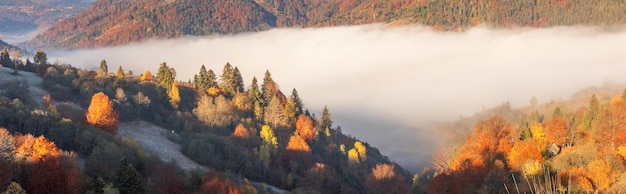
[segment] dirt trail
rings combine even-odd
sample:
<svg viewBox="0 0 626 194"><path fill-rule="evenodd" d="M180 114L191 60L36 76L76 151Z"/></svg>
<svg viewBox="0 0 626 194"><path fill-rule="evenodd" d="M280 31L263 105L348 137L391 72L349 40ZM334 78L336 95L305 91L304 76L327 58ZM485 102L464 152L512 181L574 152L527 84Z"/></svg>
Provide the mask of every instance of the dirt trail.
<svg viewBox="0 0 626 194"><path fill-rule="evenodd" d="M143 121L134 121L130 122L123 122L118 125L118 135L126 137L136 140L145 150L151 154L154 154L160 157L165 162L173 161L181 168L185 170L190 170L199 169L203 171L209 170L208 168L198 164L188 158L180 152L181 148L179 144L170 141L167 137L168 130ZM288 194L289 192L267 184L259 182L251 182L251 183L272 192L282 194Z"/></svg>

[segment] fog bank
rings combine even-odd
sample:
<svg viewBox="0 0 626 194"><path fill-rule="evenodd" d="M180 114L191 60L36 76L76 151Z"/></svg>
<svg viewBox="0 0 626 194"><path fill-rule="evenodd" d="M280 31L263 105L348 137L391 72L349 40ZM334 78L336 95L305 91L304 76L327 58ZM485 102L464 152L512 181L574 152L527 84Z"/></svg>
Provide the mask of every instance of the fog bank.
<svg viewBox="0 0 626 194"><path fill-rule="evenodd" d="M341 125L344 132L364 140L377 147L392 159L413 170L420 166L429 165L429 156L437 141L436 137L431 137L429 122L435 120L450 120L479 111L484 107L492 107L508 100L514 107L528 105L531 98L536 96L540 103L569 96L581 88L593 85L600 85L607 80L626 82L626 31L604 32L593 28L575 27L562 27L543 29L492 30L485 28L475 28L463 33L449 32L436 32L420 26L386 27L382 25L357 26L308 29L277 29L263 32L232 35L201 37L189 37L171 40L154 40L120 47L66 52L49 52L50 59L57 59L75 66L96 69L101 59L106 59L112 72L121 64L125 70L132 70L136 75L148 70L155 74L159 64L164 61L177 70L177 79L186 81L192 78L203 63L219 75L226 61L240 68L247 88L253 76L262 79L264 71L268 68L282 90L288 94L295 86L306 106L319 115L324 105L328 105L336 125Z"/></svg>

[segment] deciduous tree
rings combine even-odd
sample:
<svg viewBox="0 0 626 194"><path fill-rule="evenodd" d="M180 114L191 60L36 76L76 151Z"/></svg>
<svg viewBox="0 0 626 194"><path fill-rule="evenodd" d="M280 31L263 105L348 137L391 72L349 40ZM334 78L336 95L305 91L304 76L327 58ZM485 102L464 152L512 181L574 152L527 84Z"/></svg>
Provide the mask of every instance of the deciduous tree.
<svg viewBox="0 0 626 194"><path fill-rule="evenodd" d="M296 123L296 129L299 135L306 141L310 143L312 143L315 139L315 128L314 128L312 119L308 116L302 114L298 116Z"/></svg>
<svg viewBox="0 0 626 194"><path fill-rule="evenodd" d="M108 99L110 98L101 92L95 94L92 98L91 103L86 114L87 122L105 131L115 135L117 134L117 127L119 120L119 116L117 112L113 108L113 103Z"/></svg>

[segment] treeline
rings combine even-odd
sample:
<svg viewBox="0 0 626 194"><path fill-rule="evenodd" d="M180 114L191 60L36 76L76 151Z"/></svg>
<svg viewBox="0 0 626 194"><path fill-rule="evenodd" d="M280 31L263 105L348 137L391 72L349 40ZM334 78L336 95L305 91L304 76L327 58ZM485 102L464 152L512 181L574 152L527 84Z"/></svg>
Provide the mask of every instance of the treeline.
<svg viewBox="0 0 626 194"><path fill-rule="evenodd" d="M13 93L11 88L28 86L27 82L7 83L0 92L5 97L0 110L4 113L0 125L7 128L13 135L24 134L43 135L61 149L76 152L79 158L85 158L85 168L79 174L92 182L79 184L80 191L95 191L90 185L95 184L100 188L121 190L123 186L116 182L119 176L113 172L132 167L137 171L137 180L143 191L150 193L167 189L187 193L208 189L227 188L240 192L252 190L262 191L241 178L267 183L292 191L331 193L379 193L385 191L395 191L403 193L422 190L422 182L383 155L374 147L343 134L339 126L334 127L329 110L325 108L320 118L306 110L295 89L287 97L279 88L268 70L259 84L255 77L247 88L237 66L226 63L219 80L213 71L202 66L192 82L181 82L176 80L176 71L165 63L161 64L155 77L149 70L139 75L124 71L121 66L116 73L109 73L108 64L103 60L98 71L90 71L61 64L34 63L34 69L46 69L42 75L42 86L50 93L41 100L35 99L27 92ZM169 168L176 165L161 162L153 156L147 155L134 140L116 137L116 119L122 122L140 119L173 130L177 135L171 139L183 145L181 152L193 160L213 170L203 176L201 172L183 172L174 168L171 174L162 175L154 169ZM175 188L161 188L162 183L156 181L169 177L165 181L173 181ZM27 180L16 180L16 175L22 176L23 172L14 172L13 181L22 186L28 185ZM46 54L42 50L38 62Z"/></svg>
<svg viewBox="0 0 626 194"><path fill-rule="evenodd" d="M216 1L209 0L195 1L177 1L166 3L151 1L98 1L89 8L73 18L59 22L50 29L23 46L30 47L80 48L118 45L148 39L153 37L168 38L190 35L226 34L264 30L276 27L313 27L364 24L382 22L418 23L442 30L463 30L473 26L484 24L498 28L515 26L546 27L561 25L620 25L625 22L626 6L623 1L615 0L582 1L568 0L532 0L510 1L488 0L443 0L439 1L421 0L378 1L371 0L363 1L326 1L312 0L296 1L274 0L255 1L251 0Z"/></svg>
<svg viewBox="0 0 626 194"><path fill-rule="evenodd" d="M583 106L572 112L567 112L556 107L551 115L543 115L536 111L531 114L509 119L519 119L512 122L496 116L477 123L472 134L467 137L464 143L447 152L443 151L435 154L433 163L436 168L436 175L430 182L428 186L429 193L488 192L486 193L514 192L516 188L523 192L541 193L546 192L571 193L594 192L618 192L626 189L626 180L623 175L626 169L626 89L623 94L614 98L608 102L602 102L593 94L587 106Z"/></svg>

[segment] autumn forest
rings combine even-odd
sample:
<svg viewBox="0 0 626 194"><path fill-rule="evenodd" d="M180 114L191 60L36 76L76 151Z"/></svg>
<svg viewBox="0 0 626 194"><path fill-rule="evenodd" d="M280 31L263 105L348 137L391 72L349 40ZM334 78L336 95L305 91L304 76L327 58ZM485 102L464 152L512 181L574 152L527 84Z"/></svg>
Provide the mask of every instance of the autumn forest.
<svg viewBox="0 0 626 194"><path fill-rule="evenodd" d="M626 84L620 83L624 64L622 40L626 37L626 3L622 0L530 0L508 1L486 0L291 0L174 0L75 0L25 1L13 0L0 2L0 36L9 31L13 40L28 38L26 42L0 42L0 194L88 193L92 194L185 193L321 193L618 193L626 191ZM528 103L517 100L536 93L545 99L531 98ZM603 77L604 86L596 86Z"/></svg>

